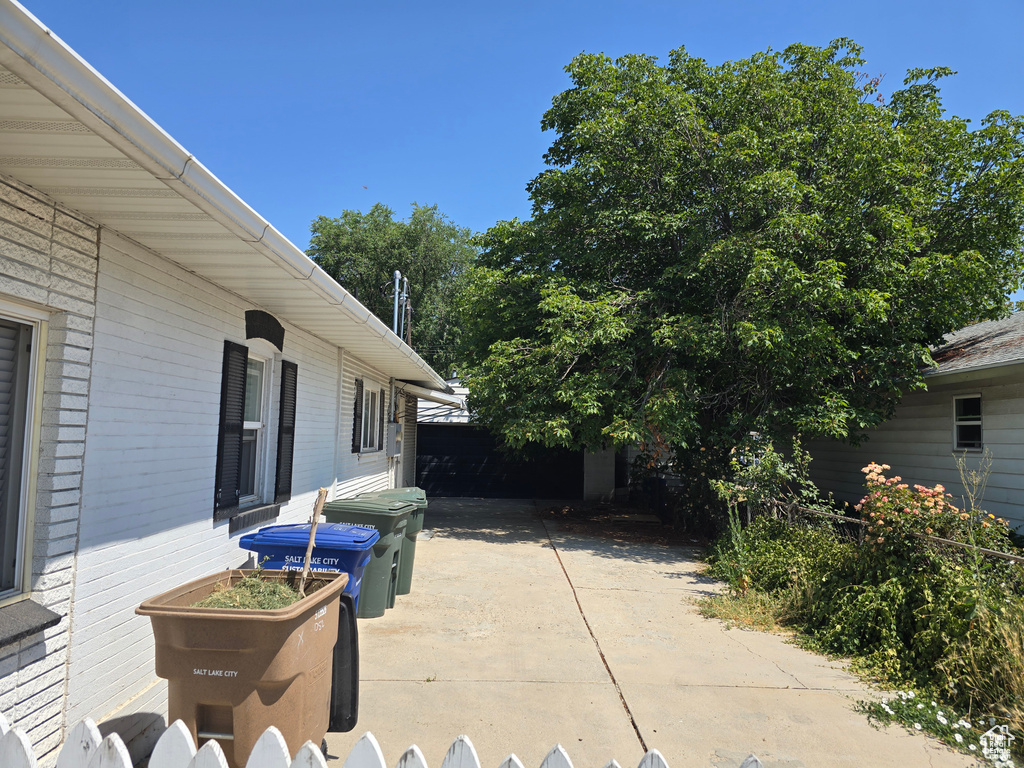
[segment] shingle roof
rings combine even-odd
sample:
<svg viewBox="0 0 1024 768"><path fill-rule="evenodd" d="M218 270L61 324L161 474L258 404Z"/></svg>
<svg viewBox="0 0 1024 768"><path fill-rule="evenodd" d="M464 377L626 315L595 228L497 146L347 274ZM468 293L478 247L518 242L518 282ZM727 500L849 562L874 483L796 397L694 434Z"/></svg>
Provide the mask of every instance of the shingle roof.
<svg viewBox="0 0 1024 768"><path fill-rule="evenodd" d="M1020 311L1000 320L981 322L959 330L946 336L946 342L933 353L933 358L938 364L938 369L929 371L927 375L934 375L1019 362L1024 362L1024 311Z"/></svg>

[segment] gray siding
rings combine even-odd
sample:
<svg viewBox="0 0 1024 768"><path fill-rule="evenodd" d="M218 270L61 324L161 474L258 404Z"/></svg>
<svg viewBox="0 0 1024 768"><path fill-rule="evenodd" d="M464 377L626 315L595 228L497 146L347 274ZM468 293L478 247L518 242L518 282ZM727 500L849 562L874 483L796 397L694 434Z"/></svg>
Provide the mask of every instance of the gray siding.
<svg viewBox="0 0 1024 768"><path fill-rule="evenodd" d="M862 468L872 461L892 466L891 474L899 474L907 483L929 485L942 483L960 504L963 490L953 457L953 396L967 394L981 394L983 441L993 456L992 471L982 505L985 510L1008 520L1019 529L1024 527L1024 363L974 372L928 378L929 391L906 394L894 418L872 432L860 448L830 441L817 441L807 445L814 459L811 465L812 477L821 489L834 492L838 500L856 503L864 494ZM967 454L972 458L979 456L976 452Z"/></svg>

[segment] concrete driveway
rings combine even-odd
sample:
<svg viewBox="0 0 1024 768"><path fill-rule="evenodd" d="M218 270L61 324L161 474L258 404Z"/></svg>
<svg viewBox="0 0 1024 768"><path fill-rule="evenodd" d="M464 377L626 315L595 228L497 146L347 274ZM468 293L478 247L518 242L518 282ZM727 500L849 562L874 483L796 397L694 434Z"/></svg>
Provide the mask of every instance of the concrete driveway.
<svg viewBox="0 0 1024 768"><path fill-rule="evenodd" d="M452 740L461 733L470 736L484 768L494 768L513 751L528 768L536 768L554 743L562 743L577 768L600 768L614 757L624 768L636 766L647 748L658 748L671 768L738 765L752 752L767 766L936 768L977 764L925 736L908 734L897 727L878 732L850 707L870 692L838 664L788 645L781 637L728 628L698 615L691 600L719 587L699 574L698 552L688 548L626 543L562 533L536 516L533 501L438 499L430 502L425 525L433 537L418 543L413 589L380 619L359 620L361 680L359 724L351 734L328 734L329 753L339 765L363 731L373 731L391 767L410 744L418 744L432 768L438 768Z"/></svg>

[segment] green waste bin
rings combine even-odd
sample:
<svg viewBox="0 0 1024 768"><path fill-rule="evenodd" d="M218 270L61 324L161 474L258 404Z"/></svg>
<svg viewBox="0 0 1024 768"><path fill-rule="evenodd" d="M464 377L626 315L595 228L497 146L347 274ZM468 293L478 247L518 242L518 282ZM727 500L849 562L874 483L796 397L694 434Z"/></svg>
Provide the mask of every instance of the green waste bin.
<svg viewBox="0 0 1024 768"><path fill-rule="evenodd" d="M414 510L414 504L398 499L349 498L326 503L322 512L329 523L345 523L372 528L378 531L380 537L373 547L371 558L364 571L357 616L362 619L382 616L387 608L393 608L397 591L401 544L404 539L410 513Z"/></svg>
<svg viewBox="0 0 1024 768"><path fill-rule="evenodd" d="M414 510L410 513L405 535L402 541L398 572L397 595L410 594L418 533L423 529L425 512L428 505L426 494L424 490L417 487L406 487L377 491L367 492L358 494L356 498L376 498L405 500L415 505Z"/></svg>

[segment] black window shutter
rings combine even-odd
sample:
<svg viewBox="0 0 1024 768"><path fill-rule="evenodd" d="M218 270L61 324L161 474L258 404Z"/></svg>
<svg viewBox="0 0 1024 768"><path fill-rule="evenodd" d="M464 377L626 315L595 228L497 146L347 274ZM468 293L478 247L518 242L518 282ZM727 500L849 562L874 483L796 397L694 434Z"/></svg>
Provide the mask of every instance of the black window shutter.
<svg viewBox="0 0 1024 768"><path fill-rule="evenodd" d="M352 441L352 452L356 453L360 452L361 446L362 419L363 401L363 383L361 379L355 379L355 400Z"/></svg>
<svg viewBox="0 0 1024 768"><path fill-rule="evenodd" d="M386 393L384 389L380 389L379 409L380 411L378 425L378 441L377 445L379 450L385 450L384 441L385 405L385 401Z"/></svg>
<svg viewBox="0 0 1024 768"><path fill-rule="evenodd" d="M248 351L247 347L225 340L223 363L220 419L215 480L214 519L225 519L238 509L241 466L244 408Z"/></svg>
<svg viewBox="0 0 1024 768"><path fill-rule="evenodd" d="M297 364L287 361L282 361L281 386L276 475L275 502L280 503L290 500L292 489L292 471L296 414L297 374Z"/></svg>

